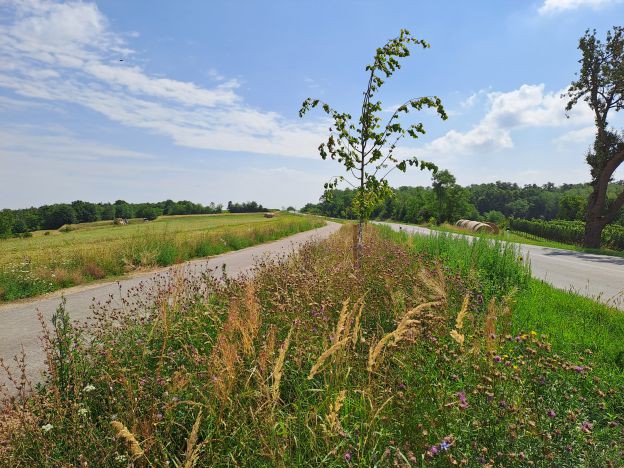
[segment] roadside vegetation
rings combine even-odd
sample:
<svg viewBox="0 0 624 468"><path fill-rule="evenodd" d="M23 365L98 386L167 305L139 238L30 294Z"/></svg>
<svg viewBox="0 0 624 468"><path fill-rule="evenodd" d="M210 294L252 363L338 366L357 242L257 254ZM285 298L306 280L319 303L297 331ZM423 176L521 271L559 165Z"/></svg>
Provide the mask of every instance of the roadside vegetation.
<svg viewBox="0 0 624 468"><path fill-rule="evenodd" d="M352 226L346 226L326 242L307 245L284 261L259 261L253 278L192 279L175 277L150 294L154 306L139 310L96 309L90 330L73 327L61 306L45 339L49 367L46 386L33 389L23 376L13 374L14 396L0 414L0 462L7 466L74 465L125 466L209 466L213 465L358 466L484 465L619 466L624 458L624 374L616 343L624 342L624 315L590 301L552 289L530 278L529 269L511 245L446 237L418 237L370 226L365 232L364 253L358 266L354 263Z"/></svg>
<svg viewBox="0 0 624 468"><path fill-rule="evenodd" d="M283 213L269 220L261 214L213 215L202 215L166 217L147 223L142 220L130 221L129 225L112 225L110 221L71 225L59 231L41 231L26 239L10 239L0 240L0 302L29 297L80 284L109 277L115 277L138 270L170 265L195 258L214 255L277 239L323 225L321 220Z"/></svg>
<svg viewBox="0 0 624 468"><path fill-rule="evenodd" d="M605 248L596 249L588 248L577 245L554 241L520 231L512 230L501 230L498 234L483 232L477 232L451 224L445 223L440 225L432 224L422 224L421 226L437 231L466 235L508 242L546 247L583 252L601 255L606 255L624 257L624 251Z"/></svg>

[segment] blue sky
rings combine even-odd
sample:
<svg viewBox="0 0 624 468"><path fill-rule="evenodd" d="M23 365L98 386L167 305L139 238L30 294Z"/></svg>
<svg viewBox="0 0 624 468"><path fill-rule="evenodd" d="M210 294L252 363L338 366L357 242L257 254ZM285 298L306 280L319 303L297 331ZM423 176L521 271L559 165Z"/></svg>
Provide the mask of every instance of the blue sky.
<svg viewBox="0 0 624 468"><path fill-rule="evenodd" d="M561 95L578 69L578 39L588 27L597 29L601 36L624 14L624 3L616 0L498 0L466 2L383 1L146 1L106 0L98 1L0 0L0 207L14 208L80 199L93 201L187 199L203 203L254 200L272 207L297 206L319 199L324 181L341 170L332 163L321 161L315 149L326 136L328 123L319 112L298 119L299 106L306 97L319 97L341 110L357 113L366 79L365 68L376 48L405 28L433 45L429 50L414 50L401 69L384 87L379 96L388 111L408 98L434 94L440 96L450 116L444 123L430 113L412 114L411 119L424 122L428 132L421 140L404 143L402 153L430 160L454 173L461 184L502 180L529 183L588 181L589 173L583 158L593 136L590 110L580 107L566 119ZM429 185L430 174L414 171L392 177L392 185ZM620 128L624 119L617 117L611 122Z"/></svg>

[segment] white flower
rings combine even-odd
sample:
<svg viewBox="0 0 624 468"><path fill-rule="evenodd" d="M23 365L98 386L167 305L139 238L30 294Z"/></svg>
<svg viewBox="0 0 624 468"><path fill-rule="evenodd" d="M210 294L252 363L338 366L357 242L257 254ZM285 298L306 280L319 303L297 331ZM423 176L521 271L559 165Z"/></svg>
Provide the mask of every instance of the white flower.
<svg viewBox="0 0 624 468"><path fill-rule="evenodd" d="M88 412L89 411L85 408L82 408L78 409L78 414L83 416L87 414Z"/></svg>
<svg viewBox="0 0 624 468"><path fill-rule="evenodd" d="M83 392L88 393L94 390L95 390L95 386L94 386L90 384L86 386L85 386L83 390Z"/></svg>
<svg viewBox="0 0 624 468"><path fill-rule="evenodd" d="M125 455L118 455L115 457L115 461L119 463L124 463L127 459Z"/></svg>
<svg viewBox="0 0 624 468"><path fill-rule="evenodd" d="M40 428L46 433L50 431L54 426L51 424L49 423L45 425Z"/></svg>

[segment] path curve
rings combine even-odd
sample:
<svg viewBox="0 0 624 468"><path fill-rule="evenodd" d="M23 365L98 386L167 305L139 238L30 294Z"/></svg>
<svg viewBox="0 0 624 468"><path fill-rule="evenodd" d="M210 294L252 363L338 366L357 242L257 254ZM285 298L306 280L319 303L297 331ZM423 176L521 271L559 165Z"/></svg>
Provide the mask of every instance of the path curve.
<svg viewBox="0 0 624 468"><path fill-rule="evenodd" d="M212 257L194 260L181 264L141 274L136 274L128 278L116 281L76 287L59 291L41 298L19 302L0 305L0 357L14 369L13 357L20 352L22 345L26 354L28 375L29 379L34 382L40 381L44 365L45 356L40 342L41 327L37 315L41 313L45 321L49 323L63 296L66 298L66 309L73 320L82 322L87 319L91 312L90 307L94 301L103 303L111 299L113 306L122 306L122 299L130 289L142 286L149 290L149 285L159 282L173 270L182 270L191 275L215 269L213 276L220 276L224 264L227 275L232 276L250 272L256 259L267 255L274 258L289 254L306 242L325 239L340 229L341 224L328 221L326 225L320 228L299 233L276 241L262 244ZM8 382L6 374L0 370L0 387Z"/></svg>
<svg viewBox="0 0 624 468"><path fill-rule="evenodd" d="M566 290L570 290L578 294L598 300L624 310L624 258L604 255L600 255L561 249L509 242L517 246L521 254L529 259L533 276L543 280L555 287ZM441 231L435 231L419 226L414 226L397 223L377 222L388 226L397 231L402 228L405 232L423 235L439 234ZM451 234L455 236L475 239L473 235Z"/></svg>

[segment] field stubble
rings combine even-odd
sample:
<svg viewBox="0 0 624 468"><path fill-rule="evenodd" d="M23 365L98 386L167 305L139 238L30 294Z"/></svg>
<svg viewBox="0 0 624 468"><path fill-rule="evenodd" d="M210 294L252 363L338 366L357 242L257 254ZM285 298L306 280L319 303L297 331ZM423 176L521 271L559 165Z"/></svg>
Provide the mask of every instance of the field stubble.
<svg viewBox="0 0 624 468"><path fill-rule="evenodd" d="M47 236L39 235L25 239L0 240L0 301L8 301L36 295L108 277L115 277L134 271L169 265L196 258L220 254L276 239L321 226L322 221L286 214L268 220L260 214L249 215L187 216L161 218L154 222L123 226L103 225L97 222L92 225L78 225L79 229Z"/></svg>

